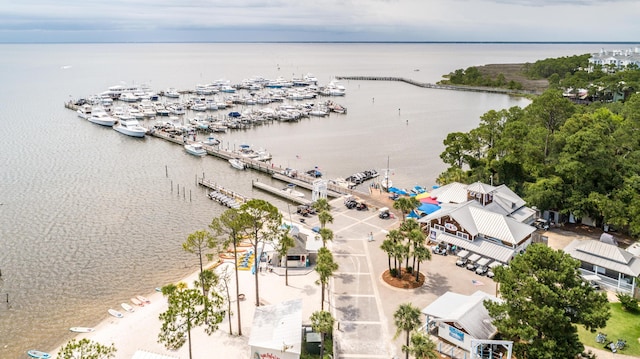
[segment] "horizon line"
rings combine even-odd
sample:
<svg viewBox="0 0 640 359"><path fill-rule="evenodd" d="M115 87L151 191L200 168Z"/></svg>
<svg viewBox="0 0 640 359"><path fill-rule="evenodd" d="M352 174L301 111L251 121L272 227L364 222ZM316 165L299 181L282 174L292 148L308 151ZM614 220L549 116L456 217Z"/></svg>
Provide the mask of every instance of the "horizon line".
<svg viewBox="0 0 640 359"><path fill-rule="evenodd" d="M102 42L96 41L62 41L42 42L38 41L28 42L0 42L0 45L14 44L640 44L640 41L635 42L629 41L106 41Z"/></svg>

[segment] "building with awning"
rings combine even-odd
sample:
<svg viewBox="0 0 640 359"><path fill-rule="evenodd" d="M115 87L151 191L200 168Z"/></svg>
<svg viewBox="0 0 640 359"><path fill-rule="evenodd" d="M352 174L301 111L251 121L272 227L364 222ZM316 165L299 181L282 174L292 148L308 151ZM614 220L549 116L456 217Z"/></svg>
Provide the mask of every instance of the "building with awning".
<svg viewBox="0 0 640 359"><path fill-rule="evenodd" d="M299 359L301 354L302 342L302 299L295 299L276 304L256 307L249 342L251 358L268 359Z"/></svg>
<svg viewBox="0 0 640 359"><path fill-rule="evenodd" d="M484 301L488 300L495 301L501 300L492 295L481 291L477 291L471 295L465 295L452 292L447 292L438 298L428 306L420 311L426 316L426 323L425 328L431 333L435 334L441 339L467 351L471 351L471 341L479 339L492 339L497 333L497 329L492 323L492 319L484 305Z"/></svg>
<svg viewBox="0 0 640 359"><path fill-rule="evenodd" d="M443 193L447 199L459 201L463 198L462 190L467 201L442 203L441 209L419 219L418 222L424 224L424 229L432 241L448 244L506 264L517 254L523 252L532 241L532 235L536 229L532 224L535 220L535 211L525 206L525 201L504 185L496 187L478 182L470 185L463 185L455 183L441 187L433 191L431 195L440 199Z"/></svg>
<svg viewBox="0 0 640 359"><path fill-rule="evenodd" d="M576 239L564 248L563 251L581 262L580 269L585 279L594 281L613 290L628 293L634 295L637 290L636 284L640 275L640 257L621 248L616 245L596 240L584 240Z"/></svg>

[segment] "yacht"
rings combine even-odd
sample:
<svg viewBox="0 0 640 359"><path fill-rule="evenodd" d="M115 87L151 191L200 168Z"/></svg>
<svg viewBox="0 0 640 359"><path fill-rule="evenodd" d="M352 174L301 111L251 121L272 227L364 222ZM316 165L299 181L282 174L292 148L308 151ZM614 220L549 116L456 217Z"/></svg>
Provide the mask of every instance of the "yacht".
<svg viewBox="0 0 640 359"><path fill-rule="evenodd" d="M117 120L117 119L109 115L106 111L102 110L94 110L90 116L88 117L88 121L99 125L112 127L116 124Z"/></svg>
<svg viewBox="0 0 640 359"><path fill-rule="evenodd" d="M138 120L134 119L127 120L120 120L113 128L117 131L121 133L129 136L142 138L146 135L147 130L139 124Z"/></svg>
<svg viewBox="0 0 640 359"><path fill-rule="evenodd" d="M88 104L84 104L78 108L76 112L77 112L79 117L84 119L88 119L90 117L92 110L92 105Z"/></svg>
<svg viewBox="0 0 640 359"><path fill-rule="evenodd" d="M164 93L164 95L168 98L178 98L180 97L180 93L174 88L168 88Z"/></svg>
<svg viewBox="0 0 640 359"><path fill-rule="evenodd" d="M188 144L184 145L186 152L195 156L199 156L199 157L207 155L207 151L203 147L202 143L199 143L195 142L197 143Z"/></svg>

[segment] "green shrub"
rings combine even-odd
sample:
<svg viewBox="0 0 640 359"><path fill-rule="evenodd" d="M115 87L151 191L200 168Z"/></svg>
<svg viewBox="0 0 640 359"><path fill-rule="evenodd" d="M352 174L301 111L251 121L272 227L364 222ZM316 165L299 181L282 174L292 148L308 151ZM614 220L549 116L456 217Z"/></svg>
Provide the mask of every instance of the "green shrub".
<svg viewBox="0 0 640 359"><path fill-rule="evenodd" d="M621 304L623 309L626 311L631 312L637 312L639 309L638 300L632 297L631 295L622 293L617 293L617 297Z"/></svg>
<svg viewBox="0 0 640 359"><path fill-rule="evenodd" d="M390 271L390 275L393 277L397 277L398 272L396 268L392 268Z"/></svg>

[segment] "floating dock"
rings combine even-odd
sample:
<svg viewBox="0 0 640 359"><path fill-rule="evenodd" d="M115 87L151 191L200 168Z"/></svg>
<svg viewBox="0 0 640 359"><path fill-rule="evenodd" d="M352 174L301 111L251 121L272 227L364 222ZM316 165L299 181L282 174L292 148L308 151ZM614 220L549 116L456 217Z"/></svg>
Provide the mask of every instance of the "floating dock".
<svg viewBox="0 0 640 359"><path fill-rule="evenodd" d="M269 185L259 181L252 181L252 186L275 195L283 198L289 201L305 205L311 205L312 201L308 199L301 197L294 196L287 193L278 188L273 187Z"/></svg>

